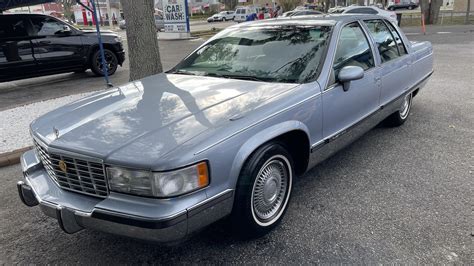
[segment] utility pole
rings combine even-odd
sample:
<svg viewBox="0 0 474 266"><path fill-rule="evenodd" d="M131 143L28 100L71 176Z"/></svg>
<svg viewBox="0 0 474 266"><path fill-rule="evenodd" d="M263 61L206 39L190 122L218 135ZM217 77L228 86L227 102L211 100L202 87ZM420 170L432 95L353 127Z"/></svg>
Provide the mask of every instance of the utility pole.
<svg viewBox="0 0 474 266"><path fill-rule="evenodd" d="M107 12L108 16L109 26L110 27L113 29L114 27L112 19L112 15L110 5L110 0L105 0L106 2Z"/></svg>

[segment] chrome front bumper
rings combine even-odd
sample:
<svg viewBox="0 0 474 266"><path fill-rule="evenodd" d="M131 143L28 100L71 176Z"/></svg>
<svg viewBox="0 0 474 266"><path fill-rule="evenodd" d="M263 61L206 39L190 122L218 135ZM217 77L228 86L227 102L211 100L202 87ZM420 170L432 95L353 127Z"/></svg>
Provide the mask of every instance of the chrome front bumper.
<svg viewBox="0 0 474 266"><path fill-rule="evenodd" d="M233 203L233 190L229 189L209 198L203 190L185 196L167 199L161 199L147 198L117 193L111 193L106 199L93 197L63 190L56 185L50 178L33 151L25 152L21 159L25 181L19 181L17 185L20 198L25 205L30 206L39 205L43 213L58 220L59 226L67 233L71 234L86 228L139 239L167 243L180 241L190 234L230 214Z"/></svg>

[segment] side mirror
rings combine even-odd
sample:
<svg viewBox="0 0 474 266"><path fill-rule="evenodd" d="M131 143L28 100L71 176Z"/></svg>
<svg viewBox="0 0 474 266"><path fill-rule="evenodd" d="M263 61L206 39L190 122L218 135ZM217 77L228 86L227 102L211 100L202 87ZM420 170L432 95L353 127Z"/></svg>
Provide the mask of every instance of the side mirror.
<svg viewBox="0 0 474 266"><path fill-rule="evenodd" d="M54 33L56 34L63 35L68 35L72 33L70 32L72 32L70 27L66 25L63 25L61 30L60 30Z"/></svg>
<svg viewBox="0 0 474 266"><path fill-rule="evenodd" d="M344 91L348 91L350 87L350 83L351 81L360 79L364 77L364 71L361 67L357 66L346 66L340 70L338 76L338 80L342 83Z"/></svg>

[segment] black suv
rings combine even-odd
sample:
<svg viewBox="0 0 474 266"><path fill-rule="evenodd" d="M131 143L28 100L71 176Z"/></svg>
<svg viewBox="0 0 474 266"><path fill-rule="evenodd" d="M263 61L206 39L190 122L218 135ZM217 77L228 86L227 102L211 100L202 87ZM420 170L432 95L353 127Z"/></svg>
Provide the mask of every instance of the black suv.
<svg viewBox="0 0 474 266"><path fill-rule="evenodd" d="M67 72L83 72L90 68L97 75L103 75L101 59L96 31L92 30L80 30L65 22L50 16L35 14L0 14L0 82ZM119 36L110 31L101 31L105 50L105 56L108 68L108 74L113 75L119 65L125 61L125 53Z"/></svg>

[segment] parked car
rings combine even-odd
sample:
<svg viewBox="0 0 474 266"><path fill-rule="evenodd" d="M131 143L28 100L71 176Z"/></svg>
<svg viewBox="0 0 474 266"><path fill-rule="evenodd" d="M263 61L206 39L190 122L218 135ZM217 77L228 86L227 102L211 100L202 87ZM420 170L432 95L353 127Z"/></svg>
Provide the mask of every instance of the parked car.
<svg viewBox="0 0 474 266"><path fill-rule="evenodd" d="M235 11L234 21L239 22L245 22L247 18L247 16L249 16L253 14L257 14L257 8L248 6L243 6L245 7L237 7Z"/></svg>
<svg viewBox="0 0 474 266"><path fill-rule="evenodd" d="M210 22L223 21L234 20L234 11L222 11L219 13L215 14L207 19L207 22L212 23Z"/></svg>
<svg viewBox="0 0 474 266"><path fill-rule="evenodd" d="M104 75L97 37L94 30L81 30L65 22L51 16L35 14L5 14L0 16L0 64L0 82L67 72L82 72L90 68L97 75ZM125 61L125 54L121 40L116 34L110 31L101 31L104 44L109 76L113 75L119 65Z"/></svg>
<svg viewBox="0 0 474 266"><path fill-rule="evenodd" d="M407 9L411 10L419 7L417 3L409 2L407 3L401 3L393 4L388 6L387 9L393 11L399 9Z"/></svg>
<svg viewBox="0 0 474 266"><path fill-rule="evenodd" d="M334 9L327 11L331 14L368 14L379 15L384 17L397 24L398 23L396 13L394 12L384 10L379 8L375 6L360 6L355 5L351 6Z"/></svg>
<svg viewBox="0 0 474 266"><path fill-rule="evenodd" d="M319 11L313 10L301 10L297 11L291 11L291 13L289 14L285 14L290 12L286 12L282 15L285 17L303 16L312 15L324 15L324 13Z"/></svg>
<svg viewBox="0 0 474 266"><path fill-rule="evenodd" d="M294 11L286 11L288 12L284 12L281 17L289 17L294 13L296 12Z"/></svg>
<svg viewBox="0 0 474 266"><path fill-rule="evenodd" d="M409 117L413 99L427 82L433 70L433 49L429 42L410 42L396 25L378 15L326 16L264 20L231 26L212 37L168 72L147 77L106 91L102 91L48 113L32 122L30 130L35 148L25 153L21 158L24 180L18 182L19 196L27 206L39 205L45 214L57 219L61 228L69 234L87 228L137 238L164 242L177 241L224 217L230 216L230 228L243 236L259 236L269 231L281 222L294 189L293 183L295 179L381 122L391 126L401 126ZM386 147L376 152L390 152L391 147Z"/></svg>
<svg viewBox="0 0 474 266"><path fill-rule="evenodd" d="M155 24L157 32L159 31L163 31L164 29L164 22L163 15L161 12L160 14L156 14L154 15L155 19ZM119 28L123 30L127 29L126 28L126 21L127 20L123 19L119 21Z"/></svg>

